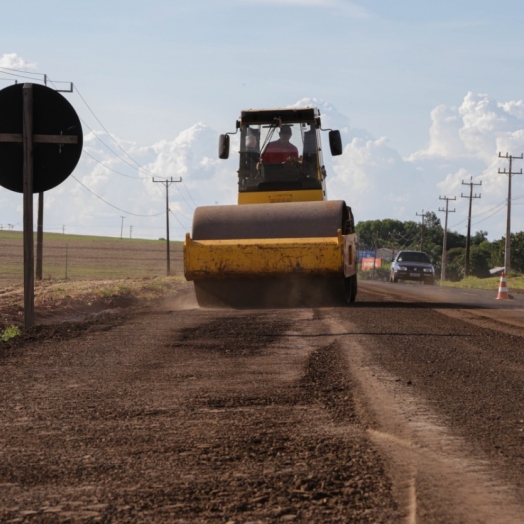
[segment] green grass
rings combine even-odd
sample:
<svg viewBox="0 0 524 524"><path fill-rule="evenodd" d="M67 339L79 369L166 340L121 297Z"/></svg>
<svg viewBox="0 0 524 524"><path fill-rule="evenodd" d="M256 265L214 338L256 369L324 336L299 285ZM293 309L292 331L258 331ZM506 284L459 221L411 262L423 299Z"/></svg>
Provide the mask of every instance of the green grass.
<svg viewBox="0 0 524 524"><path fill-rule="evenodd" d="M500 277L492 277L481 279L474 277L468 277L458 282L443 281L439 282L441 286L458 288L481 289L492 290L497 291L500 283ZM507 286L509 291L516 290L524 290L524 276L521 275L517 276L512 276L506 277Z"/></svg>
<svg viewBox="0 0 524 524"><path fill-rule="evenodd" d="M165 245L165 240L151 239L145 239L135 238L131 239L125 237L121 239L116 237L112 237L89 235L79 235L56 233L44 232L44 238L48 240L54 240L68 242L87 242L91 241L98 242L113 242L117 241L119 242L139 244L142 243L158 243L163 242ZM22 239L24 234L20 231L12 231L0 230L0 239L4 238L15 239ZM183 241L171 240L170 242L174 244L183 244ZM35 231L34 236L36 242L36 233Z"/></svg>
<svg viewBox="0 0 524 524"><path fill-rule="evenodd" d="M6 342L15 337L20 335L21 333L20 329L18 327L14 326L10 326L5 329L6 330L0 331L0 341Z"/></svg>

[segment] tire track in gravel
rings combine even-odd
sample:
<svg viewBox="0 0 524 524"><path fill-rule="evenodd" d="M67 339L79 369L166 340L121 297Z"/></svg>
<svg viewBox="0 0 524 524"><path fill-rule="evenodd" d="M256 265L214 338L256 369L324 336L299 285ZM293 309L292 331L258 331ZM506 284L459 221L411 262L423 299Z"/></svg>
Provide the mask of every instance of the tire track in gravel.
<svg viewBox="0 0 524 524"><path fill-rule="evenodd" d="M357 385L356 404L359 417L369 425L368 433L385 457L389 457L389 472L394 481L395 495L413 522L522 522L524 518L522 450L522 407L524 398L522 337L483 329L441 314L429 308L405 303L400 310L382 299L384 307L366 307L366 301L377 304L377 295L361 293L359 307L325 313L324 318L332 333L348 332L355 335L338 338L344 346Z"/></svg>
<svg viewBox="0 0 524 524"><path fill-rule="evenodd" d="M379 455L365 433L354 408L353 385L341 347L319 338L302 338L323 328L315 311L301 310L242 312L188 310L172 312L161 308L132 315L104 331L87 331L70 340L42 339L11 351L1 362L4 377L0 385L0 478L0 520L19 522L207 522L395 522L401 518Z"/></svg>

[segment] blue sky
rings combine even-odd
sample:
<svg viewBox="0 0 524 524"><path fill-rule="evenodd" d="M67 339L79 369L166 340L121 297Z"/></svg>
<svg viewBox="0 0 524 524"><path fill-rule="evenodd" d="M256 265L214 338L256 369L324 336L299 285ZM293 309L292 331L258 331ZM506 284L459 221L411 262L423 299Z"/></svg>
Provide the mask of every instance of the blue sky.
<svg viewBox="0 0 524 524"><path fill-rule="evenodd" d="M52 0L45 2L5 3L0 22L0 56L15 53L31 71L46 73L54 80L73 80L88 103L113 136L141 156L141 160L158 166L159 143L172 143L199 122L208 126L205 142L213 143L208 135L231 129L241 108L286 106L309 96L335 106L338 114L348 118L350 131L345 137L347 142L364 137L377 141L386 136L386 141L369 148L354 143L347 154L360 158L365 149L371 156L362 177L398 177L397 199L406 205L373 208L374 194L358 194L359 219L391 217L409 219L423 206L430 209L439 191L452 188L438 185L449 176L476 176L489 166L500 135L487 137L488 157L468 146L461 154L421 160L430 141L431 113L440 105L452 110L462 106L468 93L481 94L500 104L523 99L524 72L521 66L524 43L522 4L515 1L400 1L290 0L159 1L66 2ZM209 195L195 180L190 190L197 203L229 203L235 192L234 166L230 166L232 191L227 191L228 176L208 169L206 186L215 187ZM372 174L373 154L384 155L385 147L397 160L397 170ZM0 189L0 223L7 223L18 207L13 197ZM96 131L103 131L76 94L67 95L87 123ZM334 190L345 193L351 206L353 179L339 175ZM500 236L504 230L500 212L493 221L482 222L492 236ZM97 188L107 200L114 201L114 187L100 179ZM79 176L95 177L87 162L79 167ZM191 208L182 202L179 210L190 218ZM409 182L423 172L428 183ZM405 197L417 185L417 202ZM192 176L187 164L183 169L188 185ZM521 124L510 123L506 132L515 132ZM161 196L151 189L152 207ZM126 194L127 186L120 180L119 193ZM90 222L94 228L104 225L98 219ZM482 131L482 116L473 124ZM371 193L380 183L366 185ZM500 200L502 185L493 194ZM128 200L136 198L130 188ZM432 151L443 150L435 144ZM145 223L142 235L148 235Z"/></svg>

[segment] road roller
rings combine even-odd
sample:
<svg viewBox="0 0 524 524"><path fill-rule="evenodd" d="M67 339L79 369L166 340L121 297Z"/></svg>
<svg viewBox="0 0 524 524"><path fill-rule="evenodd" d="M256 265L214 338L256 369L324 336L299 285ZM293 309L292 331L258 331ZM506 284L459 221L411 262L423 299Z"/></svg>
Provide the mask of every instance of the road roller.
<svg viewBox="0 0 524 524"><path fill-rule="evenodd" d="M330 153L335 156L344 152L339 130L322 129L320 111L314 107L298 108L243 110L236 124L236 130L219 136L219 158L228 159L230 151L230 135L239 137L238 205L208 206L198 207L194 214L191 234L187 233L184 245L184 274L187 281L193 281L197 299L201 307L262 308L281 307L313 307L349 304L355 301L357 290L357 259L355 225L351 208L342 200L326 200L326 172L321 144L321 131L329 131Z"/></svg>

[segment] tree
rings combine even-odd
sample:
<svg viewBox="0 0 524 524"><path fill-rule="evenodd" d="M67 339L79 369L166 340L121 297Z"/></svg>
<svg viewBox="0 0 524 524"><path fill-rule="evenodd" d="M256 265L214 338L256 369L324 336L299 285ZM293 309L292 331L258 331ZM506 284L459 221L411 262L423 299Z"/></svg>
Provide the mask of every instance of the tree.
<svg viewBox="0 0 524 524"><path fill-rule="evenodd" d="M485 231L480 230L482 231L477 231L471 238L471 245L474 246L478 246L482 244L483 242L487 241L487 237L488 233L489 232Z"/></svg>
<svg viewBox="0 0 524 524"><path fill-rule="evenodd" d="M517 272L524 273L524 231L520 232L511 234L511 261L510 265L512 270ZM501 267L504 265L505 237L502 238L491 243L491 252L490 263L492 267Z"/></svg>

